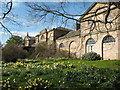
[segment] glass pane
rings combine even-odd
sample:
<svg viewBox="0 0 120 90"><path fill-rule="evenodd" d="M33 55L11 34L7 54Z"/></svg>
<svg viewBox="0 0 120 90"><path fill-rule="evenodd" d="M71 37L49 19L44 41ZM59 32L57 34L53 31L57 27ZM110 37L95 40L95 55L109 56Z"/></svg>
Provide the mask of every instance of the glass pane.
<svg viewBox="0 0 120 90"><path fill-rule="evenodd" d="M62 48L64 47L64 44L62 42L59 47Z"/></svg>
<svg viewBox="0 0 120 90"><path fill-rule="evenodd" d="M87 41L87 45L94 44L95 44L94 38L93 40L92 38Z"/></svg>
<svg viewBox="0 0 120 90"><path fill-rule="evenodd" d="M108 43L115 42L115 40L112 36L108 36L104 38L103 43Z"/></svg>

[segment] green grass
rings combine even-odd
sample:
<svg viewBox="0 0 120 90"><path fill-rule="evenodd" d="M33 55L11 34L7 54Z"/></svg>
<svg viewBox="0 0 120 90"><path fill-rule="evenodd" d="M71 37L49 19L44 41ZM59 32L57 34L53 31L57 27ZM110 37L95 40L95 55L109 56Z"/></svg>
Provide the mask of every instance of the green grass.
<svg viewBox="0 0 120 90"><path fill-rule="evenodd" d="M88 87L102 87L106 88L113 87L118 87L119 83L120 85L119 78L120 60L106 60L94 61L90 61L75 59L56 58L37 58L39 59L34 59L26 60L28 59L23 60L19 60L19 63L4 63L3 66L3 81L5 80L10 81L10 83L4 82L3 86L5 86L4 89L6 89L9 87L4 85L10 85L12 90L13 89L18 88L22 86L24 88L28 86L32 86L32 89L36 88L40 89L41 88L51 88L49 87L58 88L67 88L65 87L72 88L79 87L83 88ZM47 80L51 82L53 84L51 85L48 83L47 85L46 82L39 81L38 83L36 80L36 78L42 78L42 80ZM42 83L42 86L38 87L33 84L39 83L38 84ZM32 84L26 83L31 81L28 80L31 80ZM13 83L14 79L15 79L17 83Z"/></svg>
<svg viewBox="0 0 120 90"><path fill-rule="evenodd" d="M80 60L82 61L76 61L76 63L80 63L79 62L83 63L88 66L94 66L98 68L109 68L116 69L120 69L120 60L107 60L93 61L86 61ZM73 62L74 62L74 61L73 60Z"/></svg>
<svg viewBox="0 0 120 90"><path fill-rule="evenodd" d="M89 66L94 66L98 68L107 68L116 69L120 69L120 60L105 60L91 61L83 60L75 59L71 59L73 60L63 61L59 61L62 62L68 62L73 64L79 68L81 64L83 64Z"/></svg>

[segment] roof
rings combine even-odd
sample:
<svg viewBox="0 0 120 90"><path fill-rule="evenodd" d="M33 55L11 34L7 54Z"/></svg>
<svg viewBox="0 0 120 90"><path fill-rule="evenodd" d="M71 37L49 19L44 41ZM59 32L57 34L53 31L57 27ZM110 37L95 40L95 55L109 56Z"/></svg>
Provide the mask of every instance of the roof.
<svg viewBox="0 0 120 90"><path fill-rule="evenodd" d="M67 31L71 31L73 30L61 27L58 27L55 29L60 30Z"/></svg>
<svg viewBox="0 0 120 90"><path fill-rule="evenodd" d="M38 34L34 37L37 37L41 34Z"/></svg>
<svg viewBox="0 0 120 90"><path fill-rule="evenodd" d="M86 13L87 15L91 9L92 10L97 3L103 4L107 4L109 2L94 2L85 12L79 19L81 22L81 18L82 20L85 15L86 17Z"/></svg>
<svg viewBox="0 0 120 90"><path fill-rule="evenodd" d="M72 31L73 31L73 30L61 27L56 27L58 28L54 28L48 31L46 30L48 29L44 29L40 31L40 34L38 34L34 37L38 37L38 36L48 32L50 32L54 30L66 31L70 31L68 32Z"/></svg>
<svg viewBox="0 0 120 90"><path fill-rule="evenodd" d="M26 35L24 39L27 38L30 40L35 40L35 37L27 36Z"/></svg>
<svg viewBox="0 0 120 90"><path fill-rule="evenodd" d="M71 31L73 30L61 27L56 27L58 28L54 28L48 31L49 32L55 30L67 31Z"/></svg>
<svg viewBox="0 0 120 90"><path fill-rule="evenodd" d="M35 40L35 37L30 37L30 40Z"/></svg>
<svg viewBox="0 0 120 90"><path fill-rule="evenodd" d="M44 29L40 31L40 34L43 34L47 32L47 29Z"/></svg>
<svg viewBox="0 0 120 90"><path fill-rule="evenodd" d="M63 36L59 38L58 39L58 40L62 39L69 38L77 36L80 36L80 31L72 31Z"/></svg>

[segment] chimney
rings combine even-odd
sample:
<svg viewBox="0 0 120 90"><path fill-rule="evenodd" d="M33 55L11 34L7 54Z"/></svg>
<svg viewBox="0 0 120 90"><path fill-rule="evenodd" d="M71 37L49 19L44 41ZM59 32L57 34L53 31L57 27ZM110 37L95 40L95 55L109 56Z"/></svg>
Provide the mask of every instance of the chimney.
<svg viewBox="0 0 120 90"><path fill-rule="evenodd" d="M76 22L76 31L80 29L80 23L78 22Z"/></svg>
<svg viewBox="0 0 120 90"><path fill-rule="evenodd" d="M27 38L29 35L27 31L27 33Z"/></svg>

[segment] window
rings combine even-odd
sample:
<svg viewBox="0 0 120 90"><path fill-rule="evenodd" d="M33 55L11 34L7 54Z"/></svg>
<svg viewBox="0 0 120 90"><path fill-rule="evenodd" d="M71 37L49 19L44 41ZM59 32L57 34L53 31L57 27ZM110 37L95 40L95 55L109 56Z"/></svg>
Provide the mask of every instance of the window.
<svg viewBox="0 0 120 90"><path fill-rule="evenodd" d="M50 33L50 36L53 37L53 33Z"/></svg>
<svg viewBox="0 0 120 90"><path fill-rule="evenodd" d="M87 45L87 52L93 52L94 50L94 46L95 42L94 39L90 38L89 40L88 38Z"/></svg>
<svg viewBox="0 0 120 90"><path fill-rule="evenodd" d="M80 30L80 23L76 22L76 30Z"/></svg>
<svg viewBox="0 0 120 90"><path fill-rule="evenodd" d="M104 36L103 43L110 43L115 42L115 40L112 36L109 35L105 37Z"/></svg>
<svg viewBox="0 0 120 90"><path fill-rule="evenodd" d="M88 38L87 45L94 44L95 44L95 43L94 39L90 38L89 40Z"/></svg>
<svg viewBox="0 0 120 90"><path fill-rule="evenodd" d="M43 36L42 34L41 39L45 39L44 34Z"/></svg>
<svg viewBox="0 0 120 90"><path fill-rule="evenodd" d="M93 49L93 45L88 45L88 50L86 51L91 52L95 51Z"/></svg>
<svg viewBox="0 0 120 90"><path fill-rule="evenodd" d="M64 48L64 44L62 42L59 46L60 48Z"/></svg>

